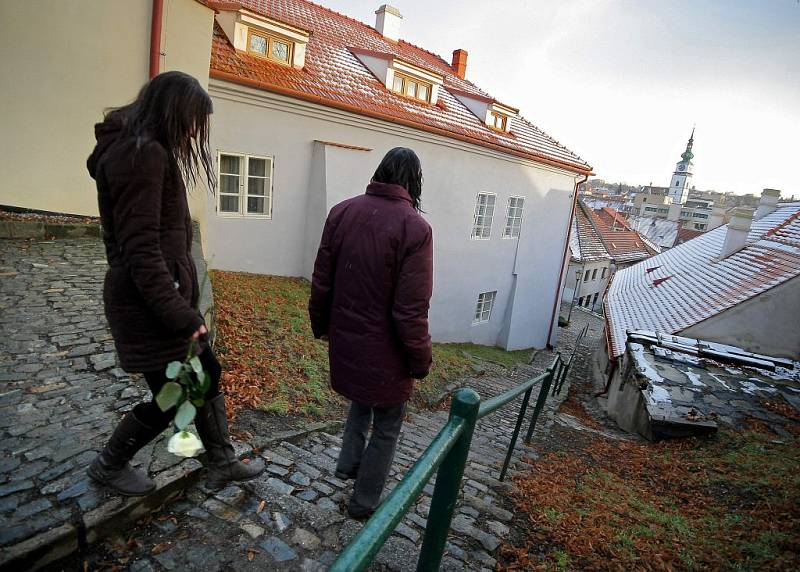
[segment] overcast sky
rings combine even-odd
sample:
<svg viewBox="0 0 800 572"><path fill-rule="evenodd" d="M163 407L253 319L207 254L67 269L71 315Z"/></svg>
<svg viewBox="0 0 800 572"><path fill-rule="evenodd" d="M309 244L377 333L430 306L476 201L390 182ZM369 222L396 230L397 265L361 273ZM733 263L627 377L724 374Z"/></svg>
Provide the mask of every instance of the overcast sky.
<svg viewBox="0 0 800 572"><path fill-rule="evenodd" d="M402 38L439 54L449 62L453 48L465 48L469 53L467 78L502 102L520 108L523 115L589 162L598 176L610 181L667 186L692 127L696 122L694 183L698 188L757 194L765 187L782 189L784 196L800 193L795 174L800 167L800 0L493 0L392 0L404 17ZM326 6L372 25L380 1L316 0Z"/></svg>

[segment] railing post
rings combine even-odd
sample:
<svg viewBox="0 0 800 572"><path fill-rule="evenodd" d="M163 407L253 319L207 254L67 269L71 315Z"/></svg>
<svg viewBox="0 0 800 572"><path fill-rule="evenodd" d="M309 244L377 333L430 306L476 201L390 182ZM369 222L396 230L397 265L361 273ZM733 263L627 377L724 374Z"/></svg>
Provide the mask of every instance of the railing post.
<svg viewBox="0 0 800 572"><path fill-rule="evenodd" d="M552 391L551 396L555 396L557 392L558 383L557 383L561 373L564 367L564 362L559 358L558 362L556 365L553 376L555 383L552 384Z"/></svg>
<svg viewBox="0 0 800 572"><path fill-rule="evenodd" d="M570 369L574 355L573 355L565 366L558 381L557 392L560 395L562 388Z"/></svg>
<svg viewBox="0 0 800 572"><path fill-rule="evenodd" d="M528 429L525 439L525 443L530 443L537 420L548 396L554 375L554 374L560 363L561 360L560 353L555 363L548 368L548 374L544 379L535 406L531 422Z"/></svg>
<svg viewBox="0 0 800 572"><path fill-rule="evenodd" d="M504 463L499 476L499 480L502 482L505 477L518 437L527 409L532 391L532 385L525 393L520 409L515 427L512 436Z"/></svg>
<svg viewBox="0 0 800 572"><path fill-rule="evenodd" d="M424 537L417 568L417 572L436 572L439 568L458 496L480 404L480 397L473 389L461 389L454 395L450 410L450 418L459 417L465 420L465 427L459 438L442 462L438 471Z"/></svg>

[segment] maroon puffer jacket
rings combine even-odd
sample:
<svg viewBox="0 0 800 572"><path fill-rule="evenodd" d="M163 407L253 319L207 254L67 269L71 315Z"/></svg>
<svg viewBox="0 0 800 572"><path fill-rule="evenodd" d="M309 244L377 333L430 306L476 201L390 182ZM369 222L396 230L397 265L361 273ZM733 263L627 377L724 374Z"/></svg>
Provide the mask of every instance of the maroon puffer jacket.
<svg viewBox="0 0 800 572"><path fill-rule="evenodd" d="M135 137L126 134L121 124L107 120L95 126L97 145L87 162L88 171L96 181L99 207L109 267L104 284L105 310L122 368L129 372L146 372L162 370L169 361L185 359L192 335L204 322L197 308L199 289L196 269L191 255L192 229L185 187L176 164L159 142L151 141L138 145Z"/></svg>
<svg viewBox="0 0 800 572"><path fill-rule="evenodd" d="M428 330L428 313L433 281L433 248L431 227L414 209L408 192L401 186L371 182L364 195L340 203L332 209L326 222L314 269L309 310L314 337L329 336L329 351L332 387L339 393L358 403L378 407L400 404L408 400L413 392L414 378L421 379L428 374L431 364L431 340Z"/></svg>

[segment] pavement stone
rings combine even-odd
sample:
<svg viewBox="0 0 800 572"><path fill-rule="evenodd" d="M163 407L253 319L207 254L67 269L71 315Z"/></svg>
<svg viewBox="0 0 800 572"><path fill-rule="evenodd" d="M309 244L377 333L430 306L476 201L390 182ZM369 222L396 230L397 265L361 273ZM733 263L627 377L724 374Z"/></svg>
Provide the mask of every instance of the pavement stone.
<svg viewBox="0 0 800 572"><path fill-rule="evenodd" d="M261 548L269 554L275 562L282 562L298 558L297 553L287 544L277 537L272 536L260 544Z"/></svg>
<svg viewBox="0 0 800 572"><path fill-rule="evenodd" d="M44 244L28 243L23 255L0 241L0 270L9 266L17 273L0 282L0 339L8 340L0 347L0 505L3 518L10 517L11 526L3 527L0 545L22 540L49 523L42 515L66 521L74 510L90 510L113 498L85 480L85 465L102 445L124 409L148 395L144 385L117 368L102 313L101 288L105 266L93 262L104 257L99 242L85 239ZM133 550L131 570L325 570L363 524L348 518L344 508L354 486L333 476L342 436L317 432L296 439L263 445L266 434L253 439L269 469L252 481L214 492L194 484L179 501L165 504L158 516L125 532L141 544ZM443 570L481 570L495 567L494 552L510 532L512 517L506 499L510 485L497 479L517 417L519 400L478 422L443 564ZM429 482L424 493L378 553L374 570L415 570L434 486ZM403 428L386 493L405 475L447 420L447 411L410 411ZM460 383L475 389L485 400L545 371L555 355L553 351L536 351L531 363L509 370L488 362ZM563 390L560 397L547 399L531 446L519 442L512 456L511 474L523 468L524 459L536 456L536 441L546 435L553 423L555 410L567 392ZM577 311L569 327L560 329L559 350L570 351L583 324L592 322L592 336L599 339L601 320ZM180 460L164 453L164 439L135 458L140 467L169 471ZM14 482L4 477L34 463L45 463L37 474ZM23 259L49 265L33 274ZM27 425L31 429L12 435L9 428ZM31 514L26 523L14 519L14 514ZM237 451L248 451L253 445L237 442ZM168 549L152 555L153 547L167 543ZM49 293L42 304L42 290L64 290ZM592 347L584 342L580 351L588 353ZM565 387L580 368L574 367ZM20 374L18 368L37 370ZM47 391L32 391L47 386Z"/></svg>
<svg viewBox="0 0 800 572"><path fill-rule="evenodd" d="M86 466L103 446L122 414L149 393L140 377L127 374L116 366L116 356L103 311L102 290L106 270L104 245L96 238L74 238L52 241L0 240L0 419L0 547L0 568L9 547L52 528L72 523L114 498L106 491L89 483L85 473ZM136 456L136 462L155 478L172 468L155 466L153 448Z"/></svg>

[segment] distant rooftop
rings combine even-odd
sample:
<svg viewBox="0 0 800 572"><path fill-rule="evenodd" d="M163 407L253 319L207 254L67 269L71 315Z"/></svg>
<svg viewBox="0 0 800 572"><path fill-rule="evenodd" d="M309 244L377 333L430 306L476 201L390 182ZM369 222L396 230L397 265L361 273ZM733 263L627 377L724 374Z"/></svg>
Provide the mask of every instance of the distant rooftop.
<svg viewBox="0 0 800 572"><path fill-rule="evenodd" d="M614 357L623 354L628 330L645 329L674 334L800 275L800 203L779 203L775 211L753 222L744 248L719 261L728 226L719 227L640 263L618 271L614 276L604 305L609 339L609 356Z"/></svg>

